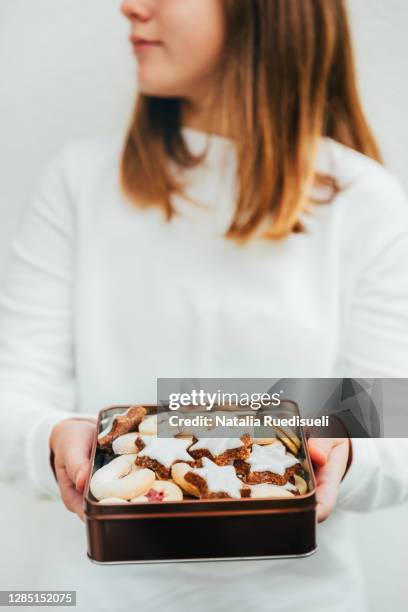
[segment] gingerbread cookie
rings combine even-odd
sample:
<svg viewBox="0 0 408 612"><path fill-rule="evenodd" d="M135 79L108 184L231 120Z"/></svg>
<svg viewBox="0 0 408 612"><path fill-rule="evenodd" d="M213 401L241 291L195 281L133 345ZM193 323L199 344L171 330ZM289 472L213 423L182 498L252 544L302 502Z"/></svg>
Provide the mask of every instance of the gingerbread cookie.
<svg viewBox="0 0 408 612"><path fill-rule="evenodd" d="M106 428L98 435L98 443L99 447L104 448L110 447L113 441L120 436L136 430L146 415L146 409L142 406L131 406L124 414L115 416Z"/></svg>
<svg viewBox="0 0 408 612"><path fill-rule="evenodd" d="M243 496L249 496L250 493L237 476L234 466L230 465L219 466L207 457L202 457L202 468L194 468L184 474L184 479L198 490L201 498L207 499L228 498L239 499Z"/></svg>
<svg viewBox="0 0 408 612"><path fill-rule="evenodd" d="M153 470L159 478L165 479L169 479L172 465L178 462L185 462L194 465L193 457L186 451L191 444L191 440L187 439L169 438L153 438L145 443L141 438L137 438L136 443L136 447L141 449L137 456L135 463L140 467L147 467Z"/></svg>
<svg viewBox="0 0 408 612"><path fill-rule="evenodd" d="M232 461L241 459L243 460L248 458L250 453L250 438L248 434L244 434L241 438L201 438L189 448L189 452L195 460L200 460L204 457L209 458L217 464L222 466L230 464Z"/></svg>
<svg viewBox="0 0 408 612"><path fill-rule="evenodd" d="M294 474L301 470L301 465L298 459L286 451L286 448L280 443L275 443L270 445L262 446L254 444L250 456L244 461L240 460L235 462L235 466L238 474L242 476L244 481L248 484L252 484L269 483L279 485L285 485L289 480L293 480Z"/></svg>

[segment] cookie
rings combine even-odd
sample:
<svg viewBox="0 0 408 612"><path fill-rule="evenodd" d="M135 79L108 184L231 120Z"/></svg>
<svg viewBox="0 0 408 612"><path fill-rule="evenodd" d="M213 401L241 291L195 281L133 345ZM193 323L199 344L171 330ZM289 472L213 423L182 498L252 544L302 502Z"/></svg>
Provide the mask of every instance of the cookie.
<svg viewBox="0 0 408 612"><path fill-rule="evenodd" d="M158 419L156 415L150 415L141 422L139 426L139 432L144 435L148 435L157 436Z"/></svg>
<svg viewBox="0 0 408 612"><path fill-rule="evenodd" d="M131 499L131 503L153 503L172 502L183 501L183 493L180 487L173 482L156 480L152 485L151 488L142 495Z"/></svg>
<svg viewBox="0 0 408 612"><path fill-rule="evenodd" d="M238 474L242 476L245 483L250 484L256 484L267 483L279 485L284 485L301 469L301 465L296 457L286 452L286 448L280 443L269 444L264 446L253 444L250 456L244 461L241 460L234 462Z"/></svg>
<svg viewBox="0 0 408 612"><path fill-rule="evenodd" d="M200 497L200 492L198 488L189 482L185 480L185 476L191 469L191 465L184 463L179 462L173 465L171 469L171 474L172 478L177 485L185 492L189 495L196 497Z"/></svg>
<svg viewBox="0 0 408 612"><path fill-rule="evenodd" d="M289 452L294 453L292 454L297 455L301 447L301 441L297 435L289 428L275 427L275 429L278 439L285 445Z"/></svg>
<svg viewBox="0 0 408 612"><path fill-rule="evenodd" d="M120 436L137 430L139 426L146 414L146 409L142 406L131 406L124 414L115 416L106 428L98 435L98 444L100 448L109 448L114 440Z"/></svg>
<svg viewBox="0 0 408 612"><path fill-rule="evenodd" d="M297 474L295 474L294 477L294 483L296 487L299 494L302 495L306 494L308 490L308 486L307 483L304 478L303 478Z"/></svg>
<svg viewBox="0 0 408 612"><path fill-rule="evenodd" d="M287 485L281 486L273 484L267 483L262 483L264 484L250 485L250 497L254 499L275 498L286 498L295 497L294 492L287 488ZM293 487L295 490L296 492L296 487Z"/></svg>
<svg viewBox="0 0 408 612"><path fill-rule="evenodd" d="M202 468L194 468L187 471L184 477L186 481L198 489L201 498L208 499L230 498L237 499L241 499L242 495L242 490L246 489L243 485L242 481L238 478L233 465L226 465L222 466L218 465L206 457L202 457Z"/></svg>
<svg viewBox="0 0 408 612"><path fill-rule="evenodd" d="M154 436L149 436L145 435L141 436L139 432L130 432L117 437L112 443L112 451L117 455L129 454L133 454L138 451L138 447L136 447L136 441L139 437L143 442L143 447L145 441L150 439Z"/></svg>
<svg viewBox="0 0 408 612"><path fill-rule="evenodd" d="M145 443L141 438L137 438L136 443L137 448L141 448L137 456L135 463L140 467L145 467L153 470L159 478L166 479L170 478L170 474L172 465L177 462L182 462L194 464L194 460L187 450L191 443L190 439L166 438L152 438Z"/></svg>
<svg viewBox="0 0 408 612"><path fill-rule="evenodd" d="M201 438L188 449L194 459L200 460L204 457L209 458L217 464L222 466L227 465L236 460L248 458L250 453L250 438L248 434L244 434L241 438Z"/></svg>

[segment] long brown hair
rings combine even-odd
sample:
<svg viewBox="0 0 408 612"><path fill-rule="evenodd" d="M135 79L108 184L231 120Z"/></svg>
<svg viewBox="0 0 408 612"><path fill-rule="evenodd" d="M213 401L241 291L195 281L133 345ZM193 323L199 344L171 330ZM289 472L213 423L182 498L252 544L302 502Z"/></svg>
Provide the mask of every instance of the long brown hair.
<svg viewBox="0 0 408 612"><path fill-rule="evenodd" d="M226 45L219 65L216 100L221 104L223 121L236 146L239 192L234 215L225 237L245 241L261 227L265 229L261 236L277 239L304 229L299 216L313 205L312 190L315 185L329 186L331 195L325 201L331 201L340 188L334 177L320 175L314 167L320 138L327 136L382 163L378 147L363 112L357 89L354 58L345 0L221 0L224 10L226 29ZM122 188L129 199L139 206L156 205L162 206L169 221L174 213L171 201L172 192L183 193L183 185L169 168L169 159L182 168L191 168L204 158L190 153L182 137L182 99L153 97L139 94L123 153L121 169Z"/></svg>

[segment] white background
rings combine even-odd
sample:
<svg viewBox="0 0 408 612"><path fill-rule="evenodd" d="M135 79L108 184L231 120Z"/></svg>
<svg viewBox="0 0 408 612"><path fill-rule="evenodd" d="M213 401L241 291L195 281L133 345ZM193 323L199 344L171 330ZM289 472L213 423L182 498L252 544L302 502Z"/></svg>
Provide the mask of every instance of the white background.
<svg viewBox="0 0 408 612"><path fill-rule="evenodd" d="M9 240L16 226L22 209L46 160L68 139L89 132L126 124L133 101L135 82L135 66L127 42L128 28L118 12L119 0L0 0L0 282L7 263ZM408 123L405 118L408 101L408 39L406 29L408 21L408 3L404 0L350 0L359 75L365 107L384 151L387 163L403 180L408 192ZM355 516L353 529L365 573L372 611L381 612L389 607L402 610L408 598L406 571L408 564L408 506L369 515ZM41 501L27 501L16 487L0 485L2 516L0 527L2 588L29 588L34 576L46 527L41 516ZM44 588L56 589L59 585L44 585ZM63 508L56 507L56 512L64 512Z"/></svg>

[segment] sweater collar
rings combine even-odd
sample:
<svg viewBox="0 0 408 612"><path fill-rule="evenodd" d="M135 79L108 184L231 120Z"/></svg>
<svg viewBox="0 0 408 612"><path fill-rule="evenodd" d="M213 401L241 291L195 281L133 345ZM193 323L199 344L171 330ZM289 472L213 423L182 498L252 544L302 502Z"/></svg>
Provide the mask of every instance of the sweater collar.
<svg viewBox="0 0 408 612"><path fill-rule="evenodd" d="M198 155L206 151L207 151L204 164L209 165L215 164L216 166L223 163L231 154L235 156L235 143L232 139L215 134L206 132L185 126L182 126L181 132L186 143L189 149L193 154Z"/></svg>
<svg viewBox="0 0 408 612"><path fill-rule="evenodd" d="M233 139L216 134L210 133L186 126L182 126L181 131L186 143L193 154L201 154L208 146L206 158L207 162L221 162L225 157L225 155L235 155L236 149ZM331 157L331 139L328 137L321 137L318 144L316 158L316 168L319 172L330 174L334 172L333 161Z"/></svg>
<svg viewBox="0 0 408 612"><path fill-rule="evenodd" d="M236 178L236 148L233 139L188 127L182 126L181 132L190 151L197 156L207 150L207 153L202 163L192 169L184 169L183 176L187 193L195 200L201 202L205 209L212 210L216 218L216 226L222 234L230 224L235 207L235 201L238 196ZM334 173L331 145L331 138L321 137L318 144L316 159L316 169L320 172L330 174ZM177 205L191 216L195 214L189 203L183 203Z"/></svg>

